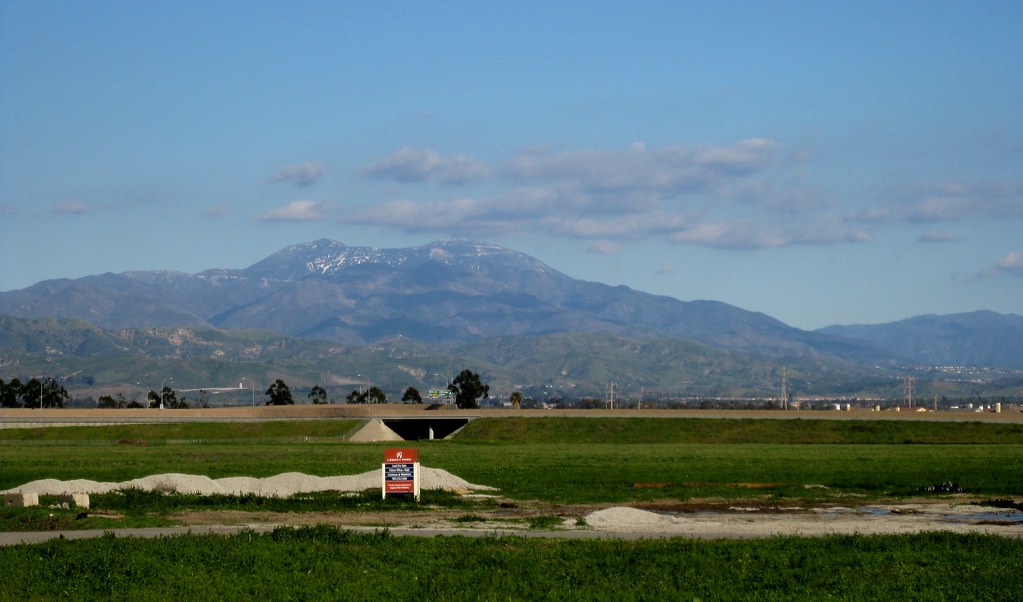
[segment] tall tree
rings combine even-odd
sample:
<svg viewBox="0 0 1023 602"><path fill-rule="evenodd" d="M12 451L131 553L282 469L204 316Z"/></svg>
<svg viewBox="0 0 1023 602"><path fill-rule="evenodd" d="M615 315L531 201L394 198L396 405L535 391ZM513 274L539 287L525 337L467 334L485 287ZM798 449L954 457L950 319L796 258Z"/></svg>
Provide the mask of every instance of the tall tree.
<svg viewBox="0 0 1023 602"><path fill-rule="evenodd" d="M30 381L36 389L36 394L33 405L27 405L27 407L37 407L62 408L69 398L69 394L64 386L59 384L56 379L49 377L41 381L34 379ZM29 391L27 387L23 394L27 396Z"/></svg>
<svg viewBox="0 0 1023 602"><path fill-rule="evenodd" d="M281 379L277 379L270 386L264 394L271 398L266 405L293 405L294 401L290 390L286 383Z"/></svg>
<svg viewBox="0 0 1023 602"><path fill-rule="evenodd" d="M378 387L375 386L368 389L361 388L353 390L346 398L346 402L350 404L369 404L386 403L386 394Z"/></svg>
<svg viewBox="0 0 1023 602"><path fill-rule="evenodd" d="M40 408L43 395L42 382L36 378L32 378L22 386L20 394L24 408Z"/></svg>
<svg viewBox="0 0 1023 602"><path fill-rule="evenodd" d="M376 404L382 404L387 402L386 394L378 387L374 386L369 389L368 394L368 402Z"/></svg>
<svg viewBox="0 0 1023 602"><path fill-rule="evenodd" d="M346 398L346 403L351 404L363 404L367 403L368 397L368 392L362 389L353 389Z"/></svg>
<svg viewBox="0 0 1023 602"><path fill-rule="evenodd" d="M448 390L455 396L456 407L463 409L474 409L479 407L478 400L482 398L487 398L489 394L489 385L483 384L480 379L479 375L465 368L448 386Z"/></svg>
<svg viewBox="0 0 1023 602"><path fill-rule="evenodd" d="M328 403L327 391L318 385L313 386L308 395L314 405L322 405Z"/></svg>
<svg viewBox="0 0 1023 602"><path fill-rule="evenodd" d="M521 405L523 398L523 394L519 391L515 391L511 393L510 398L512 405L513 409L521 409Z"/></svg>
<svg viewBox="0 0 1023 602"><path fill-rule="evenodd" d="M169 386L164 386L160 394L160 401L161 407L171 409L177 409L179 405L175 391Z"/></svg>
<svg viewBox="0 0 1023 602"><path fill-rule="evenodd" d="M405 391L401 399L402 402L407 403L422 403L422 398L420 392L416 388L409 386Z"/></svg>
<svg viewBox="0 0 1023 602"><path fill-rule="evenodd" d="M18 398L22 396L24 387L18 378L14 378L6 384L0 378L0 407L9 408L17 408L19 404Z"/></svg>

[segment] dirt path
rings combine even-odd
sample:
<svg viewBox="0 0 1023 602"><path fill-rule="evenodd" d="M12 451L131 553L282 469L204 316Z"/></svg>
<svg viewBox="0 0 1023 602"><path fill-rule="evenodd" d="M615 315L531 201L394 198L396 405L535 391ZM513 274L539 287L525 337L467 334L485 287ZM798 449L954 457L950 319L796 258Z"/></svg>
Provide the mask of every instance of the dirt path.
<svg viewBox="0 0 1023 602"><path fill-rule="evenodd" d="M408 512L303 513L188 512L172 516L174 520L189 526L225 525L248 526L328 524L347 528L366 527L428 532L439 530L472 533L535 533L534 523L541 517L544 530L557 534L586 533L608 537L685 537L705 539L759 538L779 536L799 536L905 534L935 531L993 534L1012 537L1023 537L1023 511L981 506L964 500L870 505L859 507L798 507L764 508L736 506L712 509L643 508L615 506L562 506L539 504L481 510L430 509Z"/></svg>
<svg viewBox="0 0 1023 602"><path fill-rule="evenodd" d="M1023 538L1023 510L1017 505L1006 509L983 506L965 494L882 503L838 502L808 506L771 504L750 500L659 501L622 506L604 505L562 505L501 499L492 488L473 484L443 470L422 467L423 487L457 491L487 502L459 509L428 507L412 511L381 511L282 513L225 511L188 511L169 516L172 523L187 528L268 529L277 526L324 524L363 529L387 529L405 534L428 535L432 533L537 535L538 531L566 537L619 537L759 538L778 536L799 536L905 534L935 531L993 534ZM362 491L380 485L382 476L378 470L356 475L326 478L290 472L264 479L241 477L213 480L205 476L174 474L155 475L125 483L105 483L44 479L15 488L11 493L58 495L65 492L94 493L128 488L189 493L254 493L284 497L307 491Z"/></svg>
<svg viewBox="0 0 1023 602"><path fill-rule="evenodd" d="M364 532L387 530L394 536L515 536L569 539L632 539L680 537L694 539L750 539L783 536L800 536L912 534L926 532L980 533L1009 537L1023 537L1023 514L1020 510L988 508L962 500L869 505L861 507L775 508L738 507L682 511L661 508L656 511L632 507L566 506L536 504L481 510L427 509L409 512L268 513L228 511L183 512L170 517L180 527L0 533L0 546L42 542L53 539L77 539L113 535L117 537L159 537L193 534L231 534L248 531L262 533L278 527L323 524ZM536 517L560 517L536 528L531 525Z"/></svg>

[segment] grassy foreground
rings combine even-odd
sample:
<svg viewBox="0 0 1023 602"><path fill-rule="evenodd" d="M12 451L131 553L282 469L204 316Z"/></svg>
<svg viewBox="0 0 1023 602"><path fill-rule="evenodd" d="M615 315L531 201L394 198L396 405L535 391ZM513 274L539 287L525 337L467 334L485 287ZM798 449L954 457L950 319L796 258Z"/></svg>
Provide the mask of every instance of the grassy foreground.
<svg viewBox="0 0 1023 602"><path fill-rule="evenodd" d="M670 418L652 417L604 418L521 417L476 420L458 436L458 441L534 443L617 444L660 443L687 444L736 444L759 443L816 444L1023 444L1023 423L986 423L977 421L931 422L907 420L748 419L714 418Z"/></svg>
<svg viewBox="0 0 1023 602"><path fill-rule="evenodd" d="M359 534L327 527L280 529L267 535L198 536L126 541L109 537L91 540L61 541L0 549L0 563L6 567L0 585L0 599L108 599L153 600L210 599L230 600L283 599L585 600L838 600L861 599L916 600L1023 600L1023 541L996 537L935 534L914 536L832 537L817 539L780 538L755 541L687 541L682 539L631 541L555 541L521 538L434 538L392 537L385 533Z"/></svg>
<svg viewBox="0 0 1023 602"><path fill-rule="evenodd" d="M431 599L754 600L942 599L1023 600L1023 539L941 533L906 536L845 536L738 541L646 540L641 541L439 537L427 539L356 533L320 526L232 536L192 536L147 540L102 538L0 548L0 599L367 599L422 597ZM1023 436L1016 425L961 423L701 420L703 419L555 419L479 419L452 441L416 442L423 464L448 470L473 482L498 487L505 497L572 503L625 503L660 499L721 498L799 499L809 502L918 495L919 486L953 480L980 497L1023 498ZM119 481L163 472L264 477L294 470L319 475L350 474L378 468L387 444L350 444L345 439L359 423L348 421L296 422L0 430L0 490L43 478ZM155 516L184 507L359 511L359 503L377 510L387 507L368 493L355 500L333 495L307 496L301 501L254 499L211 500L137 494L115 501L94 498L127 514ZM0 528L115 528L125 521L99 518L77 521L73 512L38 508L7 511ZM463 502L431 497L427 503L445 505Z"/></svg>
<svg viewBox="0 0 1023 602"><path fill-rule="evenodd" d="M662 499L772 497L812 501L853 496L873 498L915 495L921 487L954 480L970 493L991 497L1023 496L1023 426L1011 424L782 420L549 418L474 420L455 440L404 443L419 448L423 465L445 469L472 482L497 487L505 497L567 503L626 502ZM265 477L293 471L317 475L354 474L379 468L385 448L396 444L350 444L343 439L359 425L354 421L303 421L264 423L139 425L0 430L0 489L8 489L40 478L83 479L116 482L167 472L207 475L212 478L239 476Z"/></svg>

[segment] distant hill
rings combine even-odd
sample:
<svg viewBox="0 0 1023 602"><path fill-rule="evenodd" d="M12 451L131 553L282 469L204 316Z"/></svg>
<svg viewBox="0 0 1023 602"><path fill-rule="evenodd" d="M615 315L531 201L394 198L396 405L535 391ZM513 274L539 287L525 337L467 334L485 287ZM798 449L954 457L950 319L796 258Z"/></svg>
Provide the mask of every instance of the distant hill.
<svg viewBox="0 0 1023 602"><path fill-rule="evenodd" d="M239 331L211 328L160 327L108 330L83 322L52 319L33 320L0 316L0 379L27 378L42 374L60 378L70 390L96 398L113 390L158 388L160 382L173 376L175 388L234 387L244 379L246 389L256 385L256 398L263 400L262 391L278 377L297 390L322 385L334 399L341 400L356 386L379 385L395 402L409 385L423 392L441 387L466 366L480 373L499 397L517 389L536 399L605 397L608 382L615 382L622 398L689 396L775 396L784 366L793 389L805 393L854 393L895 382L882 371L855 368L835 360L808 360L797 366L784 364L781 360L716 349L694 341L674 339L633 339L602 333L568 333L483 339L460 344L431 344L403 338L366 345L348 345L286 337L267 331Z"/></svg>
<svg viewBox="0 0 1023 602"><path fill-rule="evenodd" d="M870 343L796 329L768 316L715 301L687 301L572 278L524 254L492 244L462 241L444 242L404 249L350 247L335 241L323 240L288 247L243 270L213 269L193 275L168 271L130 272L41 282L25 289L0 293L0 313L23 318L54 317L83 320L110 329L157 327L205 327L270 330L288 336L360 345L398 338L437 343L464 343L502 336L534 336L561 333L602 333L631 338L691 339L722 350L812 361L829 358L867 365L892 361L891 355Z"/></svg>
<svg viewBox="0 0 1023 602"><path fill-rule="evenodd" d="M837 325L819 329L819 333L861 340L871 343L903 358L907 361L927 365L953 365L996 366L1006 368L1023 368L1023 317L1013 314L999 314L989 310L949 315L924 315L885 324L871 325Z"/></svg>

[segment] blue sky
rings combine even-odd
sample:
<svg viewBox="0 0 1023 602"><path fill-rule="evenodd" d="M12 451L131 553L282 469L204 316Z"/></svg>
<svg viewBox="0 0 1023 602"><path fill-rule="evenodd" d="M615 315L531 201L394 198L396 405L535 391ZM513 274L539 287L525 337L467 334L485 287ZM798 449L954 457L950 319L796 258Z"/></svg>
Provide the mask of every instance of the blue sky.
<svg viewBox="0 0 1023 602"><path fill-rule="evenodd" d="M721 300L808 329L839 323L880 323L922 314L978 310L1023 313L1023 7L1020 2L386 2L11 2L0 3L0 291L21 289L41 280L129 270L243 268L290 244L328 238L351 244L395 249L453 237L490 241L528 253L568 275L680 298Z"/></svg>

